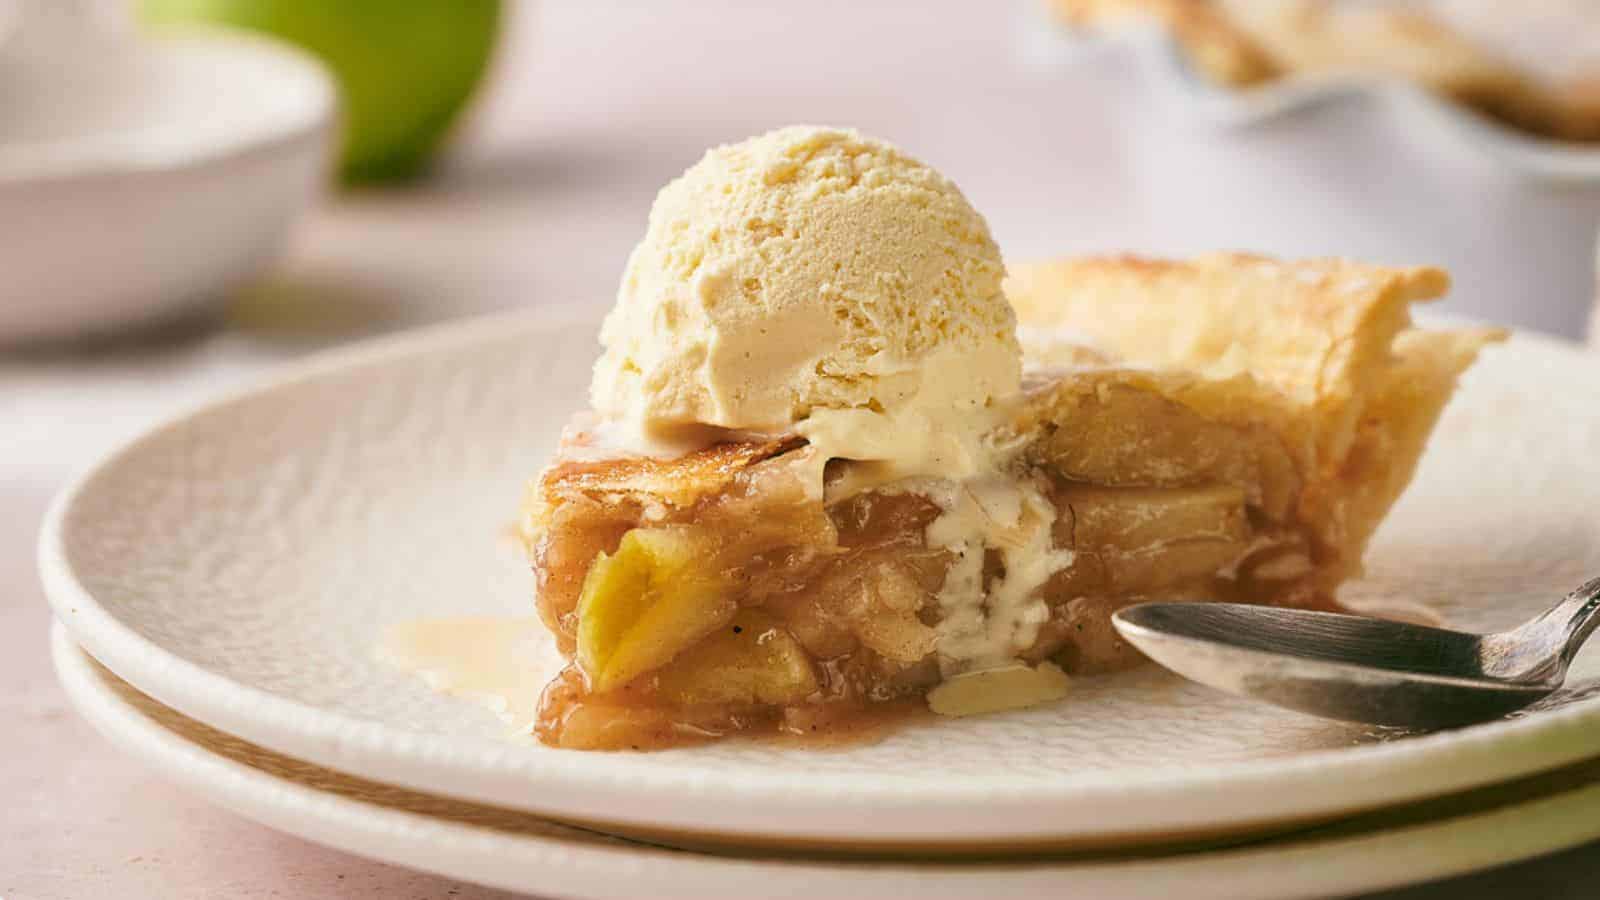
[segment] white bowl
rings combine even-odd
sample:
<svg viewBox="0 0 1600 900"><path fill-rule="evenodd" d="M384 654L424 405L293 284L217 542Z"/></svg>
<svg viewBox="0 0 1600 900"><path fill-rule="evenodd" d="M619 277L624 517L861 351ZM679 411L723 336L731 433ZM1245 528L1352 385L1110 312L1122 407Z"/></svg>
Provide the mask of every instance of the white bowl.
<svg viewBox="0 0 1600 900"><path fill-rule="evenodd" d="M1108 38L1074 33L1034 14L1027 25L1024 49L1031 61L1046 66L1110 63L1113 56L1143 72L1134 102L1152 102L1162 115L1131 115L1135 132L1128 138L1129 202L1158 208L1159 232L1139 238L1165 253L1187 254L1213 248L1256 250L1289 256L1342 255L1394 263L1430 263L1450 269L1455 283L1445 310L1576 338L1582 336L1595 293L1595 241L1600 222L1600 149L1532 138L1402 80L1353 74L1297 76L1245 91L1216 86L1189 66L1183 49L1165 31L1135 27Z"/></svg>
<svg viewBox="0 0 1600 900"><path fill-rule="evenodd" d="M296 216L306 208L322 183L334 120L335 96L330 77L307 55L266 39L209 30L188 30L139 41L98 34L66 48L49 48L49 64L38 62L45 49L0 47L0 273L0 344L119 332L128 327L182 317L222 298L274 258Z"/></svg>

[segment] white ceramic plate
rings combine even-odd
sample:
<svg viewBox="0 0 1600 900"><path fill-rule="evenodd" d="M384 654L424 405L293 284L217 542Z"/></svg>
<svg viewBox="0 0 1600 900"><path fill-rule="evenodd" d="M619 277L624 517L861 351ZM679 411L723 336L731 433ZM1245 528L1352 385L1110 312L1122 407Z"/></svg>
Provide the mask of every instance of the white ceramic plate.
<svg viewBox="0 0 1600 900"><path fill-rule="evenodd" d="M1600 754L1600 703L1583 689L1600 675L1600 654L1579 657L1571 690L1538 712L1464 731L1406 738L1313 719L1225 697L1152 669L1079 682L1068 702L1010 714L920 723L875 744L825 752L747 741L649 754L589 754L504 741L497 718L373 660L372 649L386 625L413 617L528 614L532 579L501 533L513 519L525 480L543 464L565 417L582 403L593 349L594 312L545 310L413 334L326 357L262 386L171 420L111 455L57 500L41 539L41 572L58 616L83 646L124 679L178 711L274 750L374 780L620 829L669 834L676 840L822 842L845 847L984 845L989 851L1204 837L1314 820L1491 783ZM1370 552L1371 575L1345 595L1427 601L1461 627L1504 626L1542 607L1600 567L1600 365L1556 342L1522 338L1488 353L1443 421L1416 482Z"/></svg>
<svg viewBox="0 0 1600 900"><path fill-rule="evenodd" d="M702 855L635 844L502 809L459 802L352 778L262 749L193 721L145 696L90 659L58 626L52 640L58 676L78 709L107 737L163 774L236 812L281 830L351 852L477 883L562 897L633 898L645 891L659 898L902 897L1169 897L1238 899L1341 895L1440 878L1567 848L1600 835L1600 764L1591 763L1394 813L1378 813L1338 826L1248 847L1164 857L1087 858L959 864Z"/></svg>

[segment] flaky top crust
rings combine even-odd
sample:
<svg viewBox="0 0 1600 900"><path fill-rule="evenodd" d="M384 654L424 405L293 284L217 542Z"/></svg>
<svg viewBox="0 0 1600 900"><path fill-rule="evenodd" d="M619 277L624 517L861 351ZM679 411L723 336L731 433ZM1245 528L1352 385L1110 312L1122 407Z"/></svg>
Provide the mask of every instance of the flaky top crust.
<svg viewBox="0 0 1600 900"><path fill-rule="evenodd" d="M1449 288L1448 275L1435 267L1389 268L1333 259L1282 262L1254 255L1218 254L1187 261L1155 260L1129 256L1072 259L1013 267L1007 290L1022 325L1039 332L1062 328L1084 336L1123 361L1160 370L1184 371L1218 382L1245 375L1283 395L1321 458L1336 458L1348 451L1356 426L1396 336L1410 325L1409 305L1439 297Z"/></svg>
<svg viewBox="0 0 1600 900"><path fill-rule="evenodd" d="M673 458L634 455L596 456L583 444L582 433L568 432L556 458L529 487L519 528L524 542L531 542L546 525L555 506L581 499L605 505L628 504L641 508L660 507L686 510L702 499L727 490L742 472L773 458L805 446L805 440L795 434L761 441L726 441Z"/></svg>
<svg viewBox="0 0 1600 900"><path fill-rule="evenodd" d="M1444 271L1425 267L1393 268L1333 259L1282 261L1242 254L1219 254L1186 261L1153 260L1127 256L1062 260L1014 267L1008 289L1021 325L1038 334L1058 329L1092 342L1123 365L1146 367L1146 385L1215 419L1238 425L1253 422L1277 435L1300 469L1302 486L1295 517L1318 533L1325 548L1342 562L1329 570L1339 578L1354 574L1367 541L1412 477L1432 429L1460 377L1484 346L1504 339L1505 331L1491 327L1429 332L1411 327L1410 305L1440 297L1450 284Z"/></svg>

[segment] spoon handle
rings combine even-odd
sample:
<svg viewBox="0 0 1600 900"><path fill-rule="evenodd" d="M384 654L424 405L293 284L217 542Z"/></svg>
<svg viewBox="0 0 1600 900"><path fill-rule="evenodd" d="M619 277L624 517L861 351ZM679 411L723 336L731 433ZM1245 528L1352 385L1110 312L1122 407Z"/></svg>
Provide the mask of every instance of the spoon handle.
<svg viewBox="0 0 1600 900"><path fill-rule="evenodd" d="M1486 650L1493 649L1496 659L1484 666L1486 671L1510 680L1534 681L1563 678L1568 665L1586 640L1600 623L1600 577L1583 584L1550 609L1511 632L1503 633L1498 640L1486 642Z"/></svg>
<svg viewBox="0 0 1600 900"><path fill-rule="evenodd" d="M1586 640L1600 624L1600 577L1587 582L1569 594L1547 615L1564 623L1561 657L1563 668L1568 665Z"/></svg>

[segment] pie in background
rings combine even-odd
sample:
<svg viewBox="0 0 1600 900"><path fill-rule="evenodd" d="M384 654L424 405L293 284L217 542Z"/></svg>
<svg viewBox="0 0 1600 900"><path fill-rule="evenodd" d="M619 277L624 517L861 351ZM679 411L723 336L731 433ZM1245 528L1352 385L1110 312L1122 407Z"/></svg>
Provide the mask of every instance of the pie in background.
<svg viewBox="0 0 1600 900"><path fill-rule="evenodd" d="M1404 78L1517 129L1538 136L1574 142L1600 141L1600 12L1589 0L1422 0L1418 2L1352 2L1348 0L1048 0L1057 18L1072 27L1104 27L1151 21L1169 30L1185 49L1198 72L1219 84L1242 90L1290 76L1332 72L1365 72Z"/></svg>

